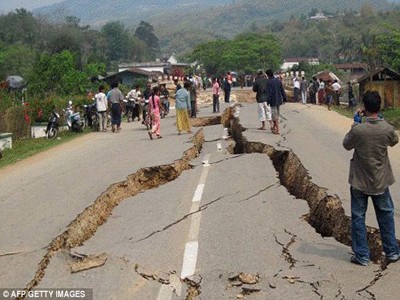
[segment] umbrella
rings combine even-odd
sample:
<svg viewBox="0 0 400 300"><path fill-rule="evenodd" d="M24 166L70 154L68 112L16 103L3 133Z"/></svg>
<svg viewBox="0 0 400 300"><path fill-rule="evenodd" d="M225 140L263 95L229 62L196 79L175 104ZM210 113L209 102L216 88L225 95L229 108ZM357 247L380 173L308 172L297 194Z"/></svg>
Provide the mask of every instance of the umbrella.
<svg viewBox="0 0 400 300"><path fill-rule="evenodd" d="M13 89L18 89L23 87L26 83L24 79L20 76L14 75L16 76L8 76L6 79L6 80L9 84L9 87Z"/></svg>

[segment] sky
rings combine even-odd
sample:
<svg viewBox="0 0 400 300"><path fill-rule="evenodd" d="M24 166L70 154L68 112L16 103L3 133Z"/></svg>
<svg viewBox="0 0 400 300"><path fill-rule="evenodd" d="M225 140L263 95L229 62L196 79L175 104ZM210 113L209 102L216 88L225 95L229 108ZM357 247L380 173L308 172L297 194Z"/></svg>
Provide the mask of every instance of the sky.
<svg viewBox="0 0 400 300"><path fill-rule="evenodd" d="M19 8L25 8L30 11L37 8L48 5L64 1L65 0L0 0L0 14L3 14Z"/></svg>

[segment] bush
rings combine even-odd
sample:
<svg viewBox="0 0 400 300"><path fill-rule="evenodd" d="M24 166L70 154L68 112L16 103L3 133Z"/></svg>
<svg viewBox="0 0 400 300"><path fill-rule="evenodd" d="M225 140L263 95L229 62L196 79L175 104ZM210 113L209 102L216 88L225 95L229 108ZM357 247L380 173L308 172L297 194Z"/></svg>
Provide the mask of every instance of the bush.
<svg viewBox="0 0 400 300"><path fill-rule="evenodd" d="M0 87L0 112L4 112L10 107L14 106L15 104L15 95L10 93L5 89L1 89Z"/></svg>
<svg viewBox="0 0 400 300"><path fill-rule="evenodd" d="M30 137L30 119L27 113L27 107L23 106L12 107L8 108L5 114L5 120L6 126L5 131L13 133L13 139L17 139L28 138Z"/></svg>

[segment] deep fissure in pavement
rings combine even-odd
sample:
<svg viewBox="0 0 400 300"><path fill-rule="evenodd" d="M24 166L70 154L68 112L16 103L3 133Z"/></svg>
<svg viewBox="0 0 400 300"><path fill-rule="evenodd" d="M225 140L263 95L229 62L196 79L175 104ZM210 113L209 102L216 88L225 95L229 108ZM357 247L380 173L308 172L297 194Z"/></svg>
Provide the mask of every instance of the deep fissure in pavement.
<svg viewBox="0 0 400 300"><path fill-rule="evenodd" d="M279 177L280 183L285 186L289 193L299 199L307 200L310 211L307 220L310 225L323 237L333 237L337 241L347 246L351 246L351 236L350 232L351 218L345 214L341 199L337 196L328 195L326 188L321 187L312 182L307 170L293 151L289 150L277 150L273 146L265 144L261 142L249 142L243 135L243 129L238 118L234 116L234 109L230 108L225 112L230 115L225 117L223 121L235 143L227 150L233 154L245 154L258 153L267 154L272 161L273 165L277 172ZM382 257L382 244L379 230L375 228L367 226L367 236L370 249L371 260L376 263L384 263L384 257Z"/></svg>
<svg viewBox="0 0 400 300"><path fill-rule="evenodd" d="M202 117L194 118L190 119L191 125L194 127L210 126L215 125L220 125L221 123L221 116L213 116L211 117Z"/></svg>
<svg viewBox="0 0 400 300"><path fill-rule="evenodd" d="M198 156L202 148L204 141L204 134L202 128L192 137L193 146L183 153L182 157L170 164L146 168L142 168L135 173L128 176L126 180L112 185L95 200L93 204L88 207L70 223L65 231L54 239L50 244L47 252L39 264L33 279L27 285L25 289L28 292L38 285L45 274L45 271L53 256L59 251L65 249L70 249L81 245L87 240L92 237L100 226L104 224L111 215L114 208L119 205L122 201L144 191L158 187L174 180L180 176L183 171L193 169L189 162ZM16 299L24 299L20 297Z"/></svg>

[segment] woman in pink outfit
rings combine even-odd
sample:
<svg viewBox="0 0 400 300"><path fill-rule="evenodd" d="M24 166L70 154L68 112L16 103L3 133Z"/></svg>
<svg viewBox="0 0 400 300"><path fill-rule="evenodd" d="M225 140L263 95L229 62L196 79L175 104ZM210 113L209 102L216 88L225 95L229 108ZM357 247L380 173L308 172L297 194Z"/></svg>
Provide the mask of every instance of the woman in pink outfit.
<svg viewBox="0 0 400 300"><path fill-rule="evenodd" d="M149 99L149 111L152 121L152 129L148 131L148 132L150 139L153 139L153 134L155 134L158 138L162 138L161 134L160 133L160 126L161 122L160 111L162 109L160 100L159 95L159 88L154 86L152 94Z"/></svg>

